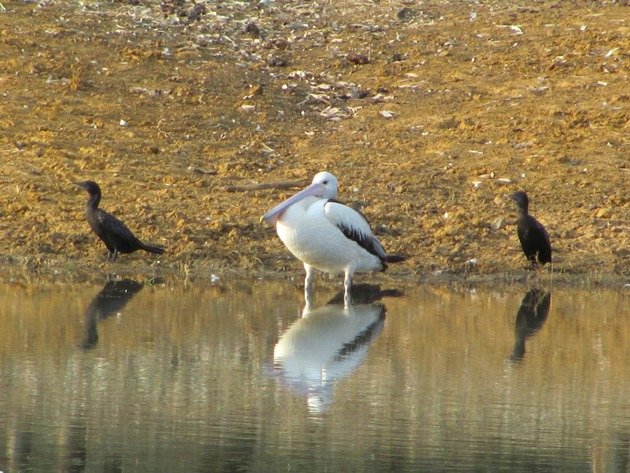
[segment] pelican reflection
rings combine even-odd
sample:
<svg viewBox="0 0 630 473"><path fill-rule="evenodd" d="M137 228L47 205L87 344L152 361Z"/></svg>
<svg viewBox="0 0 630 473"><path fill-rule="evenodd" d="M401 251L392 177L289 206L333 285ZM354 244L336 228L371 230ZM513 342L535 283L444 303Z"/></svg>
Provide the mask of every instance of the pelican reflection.
<svg viewBox="0 0 630 473"><path fill-rule="evenodd" d="M133 297L138 292L143 288L143 284L129 279L116 280L108 281L101 290L90 303L85 314L85 336L80 348L89 349L95 347L98 341L97 323L112 315L120 312L124 307Z"/></svg>
<svg viewBox="0 0 630 473"><path fill-rule="evenodd" d="M383 327L387 310L382 303L370 302L371 299L379 298L374 290L368 296L363 289L375 286L359 285L352 290L352 300L368 302L359 304L345 304L343 294L338 298L332 298L335 302L316 308L307 302L302 313L302 317L292 324L280 338L274 348L274 373L283 384L299 395L306 397L310 413L320 413L325 411L332 401L333 389L335 382L351 374L362 362L371 342L377 338Z"/></svg>
<svg viewBox="0 0 630 473"><path fill-rule="evenodd" d="M524 296L516 316L515 327L515 344L510 360L517 362L523 360L526 349L525 344L527 339L539 331L544 324L548 316L551 302L551 293L540 289L531 289Z"/></svg>

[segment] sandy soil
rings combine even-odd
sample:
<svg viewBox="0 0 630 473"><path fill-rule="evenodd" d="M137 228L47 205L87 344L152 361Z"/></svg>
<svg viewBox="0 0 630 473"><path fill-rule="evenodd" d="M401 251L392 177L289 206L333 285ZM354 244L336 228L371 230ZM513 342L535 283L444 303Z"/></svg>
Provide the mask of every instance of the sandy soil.
<svg viewBox="0 0 630 473"><path fill-rule="evenodd" d="M258 217L294 190L235 190L231 187L286 180L308 181L321 169L338 175L342 200L365 213L388 252L408 254L408 261L392 268L389 276L420 280L454 275L471 279L524 278L528 271L515 232L516 212L506 195L520 188L530 193L530 211L548 227L554 249L554 275L626 283L630 276L629 187L629 7L622 2L596 1L479 2L457 1L341 1L202 2L196 6L188 0L121 2L4 1L0 13L0 259L6 273L71 274L146 271L204 275L217 273L298 275L302 268ZM104 247L89 230L82 211L86 194L71 183L85 178L99 181L104 193L102 206L124 220L143 240L168 247L164 257L137 253L107 264Z"/></svg>

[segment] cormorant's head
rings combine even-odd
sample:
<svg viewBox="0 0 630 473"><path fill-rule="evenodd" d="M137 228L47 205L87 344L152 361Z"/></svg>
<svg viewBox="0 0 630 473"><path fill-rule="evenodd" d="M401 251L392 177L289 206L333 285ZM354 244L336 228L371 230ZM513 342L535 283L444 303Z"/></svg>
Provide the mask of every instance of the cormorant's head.
<svg viewBox="0 0 630 473"><path fill-rule="evenodd" d="M98 184L91 180L86 181L76 182L75 181L75 185L82 188L87 191L90 196L98 195L99 197L101 194L101 190Z"/></svg>
<svg viewBox="0 0 630 473"><path fill-rule="evenodd" d="M517 204L520 210L527 210L528 206L528 198L526 193L522 191L519 191L515 192L510 196L512 200L514 200Z"/></svg>

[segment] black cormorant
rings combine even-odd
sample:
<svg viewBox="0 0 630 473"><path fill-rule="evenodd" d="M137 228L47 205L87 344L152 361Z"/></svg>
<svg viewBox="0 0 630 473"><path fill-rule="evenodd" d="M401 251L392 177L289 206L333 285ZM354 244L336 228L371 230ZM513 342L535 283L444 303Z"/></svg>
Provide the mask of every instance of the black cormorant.
<svg viewBox="0 0 630 473"><path fill-rule="evenodd" d="M129 229L124 223L110 213L98 208L101 198L101 190L97 183L92 180L74 183L88 192L89 198L86 204L86 216L91 228L104 243L108 251L108 260L115 261L119 253L130 253L140 249L153 253L160 254L164 253L164 248L159 247L142 243Z"/></svg>
<svg viewBox="0 0 630 473"><path fill-rule="evenodd" d="M526 192L519 191L512 194L511 197L517 203L519 212L517 231L518 237L523 251L526 256L531 262L533 266L537 266L537 263L543 264L551 262L551 258L552 250L548 233L542 224L532 216L528 214L528 198Z"/></svg>
<svg viewBox="0 0 630 473"><path fill-rule="evenodd" d="M107 318L112 315L120 312L133 297L138 292L145 286L141 283L128 279L108 281L98 294L94 298L90 303L86 311L85 318L85 338L81 346L85 349L93 348L97 345L98 339L97 323Z"/></svg>
<svg viewBox="0 0 630 473"><path fill-rule="evenodd" d="M544 324L548 316L551 304L551 293L540 289L534 288L527 292L524 296L516 316L515 325L515 343L511 359L513 361L521 361L525 354L525 344L526 340L540 330Z"/></svg>

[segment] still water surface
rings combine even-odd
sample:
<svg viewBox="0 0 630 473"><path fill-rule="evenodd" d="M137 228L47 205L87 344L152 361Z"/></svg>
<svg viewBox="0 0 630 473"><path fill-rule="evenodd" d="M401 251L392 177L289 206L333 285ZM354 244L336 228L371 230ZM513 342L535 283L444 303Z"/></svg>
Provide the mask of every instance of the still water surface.
<svg viewBox="0 0 630 473"><path fill-rule="evenodd" d="M370 471L475 471L630 472L630 324L627 293L568 290L461 292L421 287L374 301L375 294L357 293L353 307L327 302L335 294L321 288L312 307L303 308L300 291L287 284L230 282L225 285L144 286L135 281L118 281L101 287L68 285L33 287L0 284L0 472L84 472L151 471L177 472Z"/></svg>

